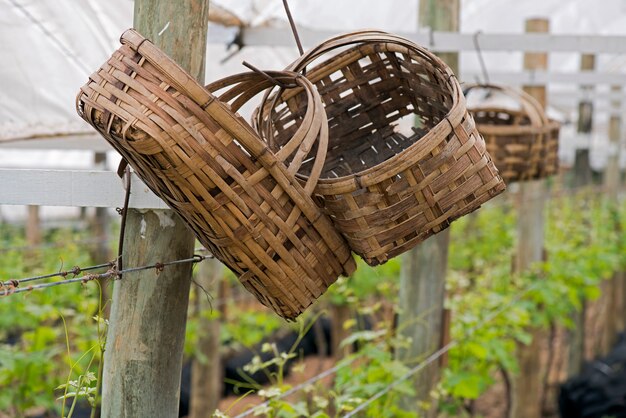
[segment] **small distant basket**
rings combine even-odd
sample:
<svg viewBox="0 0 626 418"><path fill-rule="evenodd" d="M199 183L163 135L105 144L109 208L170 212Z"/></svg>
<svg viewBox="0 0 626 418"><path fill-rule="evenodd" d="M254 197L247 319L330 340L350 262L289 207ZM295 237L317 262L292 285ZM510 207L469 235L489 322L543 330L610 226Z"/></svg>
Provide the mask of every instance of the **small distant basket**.
<svg viewBox="0 0 626 418"><path fill-rule="evenodd" d="M309 51L288 67L289 71L301 72L307 66L306 77L315 84L324 102L330 129L329 147L322 174L314 191L317 202L331 218L337 229L346 237L351 248L370 265L380 264L408 250L428 237L447 228L452 221L479 208L482 204L503 191L505 186L485 148L485 144L465 106L465 99L459 84L449 67L432 53L406 39L379 31L361 31L330 39ZM288 99L305 93L300 89L293 89L288 92L277 93L265 98L256 115L256 126L274 151L280 150L294 133L295 123L304 117L306 106L293 107ZM301 166L297 176L304 182L310 175L314 161L310 159ZM408 131L401 133L396 126L404 116L413 116ZM323 55L331 56L321 63Z"/></svg>
<svg viewBox="0 0 626 418"><path fill-rule="evenodd" d="M218 97L199 84L160 50L134 30L128 30L121 37L122 45L82 88L77 97L77 110L129 163L150 189L180 215L203 245L237 274L241 283L264 304L286 319L295 318L327 289L341 274L348 275L355 270L355 262L345 241L310 197L324 163L328 139L328 128L323 106L315 88L308 80L293 73L271 72L270 77L305 91L303 97L285 99L294 106L303 106L307 109L281 151L274 153L252 128L235 112L255 95L272 86L271 81L256 73L239 74L213 84L213 90L224 89ZM309 180L301 185L293 176L314 148L317 152Z"/></svg>
<svg viewBox="0 0 626 418"><path fill-rule="evenodd" d="M480 89L490 92L499 92L512 99L520 105L520 109L512 109L485 104L480 104L470 109L479 131L485 139L487 150L491 155L503 178L506 183L543 178L558 173L558 142L560 126L558 122L548 119L542 106L531 96L523 91L508 87L489 84L477 84L464 87L466 94L470 91Z"/></svg>

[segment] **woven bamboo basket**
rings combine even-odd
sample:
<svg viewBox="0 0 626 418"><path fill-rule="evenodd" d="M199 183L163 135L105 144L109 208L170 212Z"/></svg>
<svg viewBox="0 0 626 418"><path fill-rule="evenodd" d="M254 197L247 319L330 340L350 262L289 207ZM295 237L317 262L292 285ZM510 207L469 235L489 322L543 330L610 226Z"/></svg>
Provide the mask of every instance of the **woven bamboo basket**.
<svg viewBox="0 0 626 418"><path fill-rule="evenodd" d="M305 110L291 138L280 152L273 153L252 128L235 112L258 93L273 85L258 73L246 73L230 77L213 86L224 91L217 96L208 91L150 42L132 29L121 36L122 45L81 89L77 97L77 110L129 163L150 189L180 215L202 244L237 275L242 284L264 304L286 319L295 318L333 283L340 274L349 275L355 270L355 262L345 241L310 197L323 165L328 139L327 121L320 98L312 84L303 77L283 72L269 73L277 80L302 89L306 94L286 101ZM312 156L317 160L310 179L301 185L293 176L303 160Z"/></svg>
<svg viewBox="0 0 626 418"><path fill-rule="evenodd" d="M512 182L543 178L554 174L558 171L558 142L560 126L558 122L548 119L543 108L533 97L521 90L516 90L509 87L487 84L465 86L466 94L473 90L481 90L490 94L494 92L502 94L519 104L519 109L506 108L487 104L480 104L469 109L473 116L479 131L485 139L487 150L492 157L506 183Z"/></svg>
<svg viewBox="0 0 626 418"><path fill-rule="evenodd" d="M485 148L485 144L465 106L465 100L458 82L447 65L427 50L403 38L377 31L365 31L338 36L309 51L287 68L291 71L301 71L308 66L306 77L315 84L322 97L329 121L330 139L326 161L315 191L316 201L330 216L335 226L347 239L351 248L370 265L380 264L408 250L428 237L448 227L452 221L479 208L482 204L503 191L505 186ZM294 88L288 92L276 93L265 98L255 117L255 125L274 150L280 150L293 134L295 123L304 117L305 107L292 107L287 99L305 92ZM302 182L311 174L313 161L306 161L297 173ZM402 132L399 121L410 117L408 129Z"/></svg>

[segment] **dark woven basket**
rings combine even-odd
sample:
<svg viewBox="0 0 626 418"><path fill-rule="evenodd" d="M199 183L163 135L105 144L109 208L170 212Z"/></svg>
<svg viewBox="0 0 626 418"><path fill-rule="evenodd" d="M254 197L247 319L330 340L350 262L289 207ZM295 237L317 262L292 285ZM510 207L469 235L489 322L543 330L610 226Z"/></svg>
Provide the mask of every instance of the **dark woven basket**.
<svg viewBox="0 0 626 418"><path fill-rule="evenodd" d="M519 104L520 109L513 109L498 107L491 105L481 104L469 109L475 120L479 131L485 139L487 150L492 157L506 183L512 182L543 178L558 172L558 140L560 127L560 123L548 119L542 106L531 96L523 91L503 86L487 84L465 86L466 94L473 90L481 89L489 93L496 92L504 94Z"/></svg>
<svg viewBox="0 0 626 418"><path fill-rule="evenodd" d="M355 270L355 262L345 241L313 201L311 195L322 167L328 140L327 120L318 93L309 81L292 73L276 72L269 74L279 81L296 86L307 93L286 102L304 109L303 118L292 131L293 135L281 152L273 153L252 128L235 112L251 98L273 85L257 73L242 74L214 83L213 89L224 89L219 96L213 95L139 33L129 29L121 37L122 45L82 88L77 97L77 111L126 159L151 190L181 216L203 245L238 275L243 285L263 303L288 320L296 317L331 285L340 274L349 275ZM321 161L312 170L311 180L302 185L293 177L306 157Z"/></svg>
<svg viewBox="0 0 626 418"><path fill-rule="evenodd" d="M363 31L333 38L306 53L287 69L298 72L307 67L306 77L314 83L322 97L329 120L330 140L323 172L315 190L317 201L331 217L335 226L347 239L351 248L370 265L377 265L408 250L428 237L446 228L454 220L477 209L480 205L503 191L505 186L485 148L485 144L465 106L465 100L458 82L447 65L427 50L403 38L376 31ZM295 89L268 97L257 111L255 124L273 150L280 150L293 134L296 125L304 116L306 107L293 107L288 101L291 97L304 94L302 90ZM417 127L401 133L395 124L405 116L415 117ZM302 181L308 179L314 159L304 163L298 173ZM322 55L331 56L323 62Z"/></svg>

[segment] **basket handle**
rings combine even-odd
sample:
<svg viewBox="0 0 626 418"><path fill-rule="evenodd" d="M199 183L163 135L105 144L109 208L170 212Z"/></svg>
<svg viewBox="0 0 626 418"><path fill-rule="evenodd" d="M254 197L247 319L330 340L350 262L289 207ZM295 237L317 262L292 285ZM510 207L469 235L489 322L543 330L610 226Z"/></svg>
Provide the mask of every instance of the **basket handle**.
<svg viewBox="0 0 626 418"><path fill-rule="evenodd" d="M344 34L328 39L315 47L307 51L300 57L289 65L286 69L290 71L299 72L314 59L334 49L341 47L359 43L383 43L385 42L398 44L418 50L425 53L431 58L435 60L440 60L430 53L424 48L405 38L379 30L374 30L368 29Z"/></svg>
<svg viewBox="0 0 626 418"><path fill-rule="evenodd" d="M201 106L205 111L210 112L209 107L218 105L221 109L218 123L231 132L242 146L269 169L277 159L283 164L289 155L286 151L298 149L287 170L294 175L297 171L319 135L318 150L312 173L305 186L305 192L311 194L319 178L325 159L328 142L328 129L325 111L318 93L310 82L297 74L282 72L271 72L272 77L290 83L294 83L305 90L309 98L307 113L311 115L303 122L290 142L288 150L272 157L267 155L268 145L261 140L258 134L240 117L235 113L243 104L260 92L273 86L271 82L256 73L244 73L222 79L210 84L205 88L188 74L185 70L172 60L151 42L134 29L128 29L120 36L120 42L141 54L149 62L168 76L168 82L179 91ZM234 86L218 98L211 92L229 86ZM225 103L233 99L232 107Z"/></svg>
<svg viewBox="0 0 626 418"><path fill-rule="evenodd" d="M532 127L542 127L547 125L549 121L542 106L540 104L535 98L522 90L518 90L510 87L494 84L471 84L464 86L464 94L467 94L470 90L480 88L494 91L498 91L515 100L521 105L523 111L528 115Z"/></svg>
<svg viewBox="0 0 626 418"><path fill-rule="evenodd" d="M354 44L381 43L393 43L423 53L425 57L435 62L441 67L446 69L449 77L453 77L454 75L447 65L437 57L424 48L405 38L382 31L371 29L366 29L358 31L351 32L328 39L315 47L307 51L300 57L289 65L285 70L287 71L300 72L304 70L307 65L320 56L337 48ZM256 110L253 116L254 125L257 129L266 139L272 148L273 142L273 132L271 128L271 113L274 110L276 102L283 92L280 88L277 94L272 95L272 90L266 91L260 105Z"/></svg>
<svg viewBox="0 0 626 418"><path fill-rule="evenodd" d="M276 158L287 165L287 161L291 158L287 170L290 174L295 176L305 159L310 153L315 143L318 145L311 173L305 184L304 189L306 193L312 194L321 174L325 161L329 138L328 122L323 104L318 92L311 82L301 75L292 72L278 71L269 71L264 73L280 83L304 90L307 96L307 103L306 112L300 125L290 140L279 150L275 154ZM223 89L216 97L220 102L227 103L232 112L236 112L254 96L274 86L273 82L262 75L255 72L249 72L230 76L209 84L205 87L211 94Z"/></svg>

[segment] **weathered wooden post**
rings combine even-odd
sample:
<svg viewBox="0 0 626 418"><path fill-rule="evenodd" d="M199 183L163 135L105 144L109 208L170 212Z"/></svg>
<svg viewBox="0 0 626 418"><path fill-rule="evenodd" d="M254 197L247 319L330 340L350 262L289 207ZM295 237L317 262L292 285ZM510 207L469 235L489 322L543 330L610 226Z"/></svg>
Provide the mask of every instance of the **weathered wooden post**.
<svg viewBox="0 0 626 418"><path fill-rule="evenodd" d="M109 243L110 225L110 218L108 212L108 208L98 206L95 210L95 214L91 222L91 230L93 235L96 239L94 245L89 247L92 260L96 263L112 260L112 256ZM104 311L103 316L108 318L110 313L110 304L105 303L109 300L109 288L107 287L108 279L98 280L100 286L101 292L100 304ZM105 152L96 152L94 155L94 168L99 169L106 170L107 156Z"/></svg>
<svg viewBox="0 0 626 418"><path fill-rule="evenodd" d="M519 274L529 269L533 263L541 261L543 256L544 240L544 225L545 185L543 180L519 182L517 234L518 238L515 262L515 271ZM545 368L541 361L542 343L545 338L545 331L533 330L533 339L530 345L518 345L519 374L513 377L510 416L514 418L535 418L541 416L542 397ZM524 69L529 70L548 70L548 55L544 53L525 53L524 58ZM541 18L534 18L526 20L526 32L549 32L549 20ZM546 103L546 91L545 86L525 86L524 90L535 98L545 109Z"/></svg>
<svg viewBox="0 0 626 418"><path fill-rule="evenodd" d="M621 145L622 128L621 113L621 101L617 100L612 100L612 106L611 115L609 121L609 150L606 168L604 175L604 186L613 210L618 210L619 201L618 196L620 185L620 180L621 174L619 164ZM607 325L602 343L602 349L605 355L616 342L618 333L622 331L626 325L625 319L623 314L624 298L624 272L618 271L614 275L607 290L609 301L608 307L606 311L605 321ZM616 95L622 92L621 86L612 86L611 92ZM618 233L622 233L619 228L619 225L615 225Z"/></svg>
<svg viewBox="0 0 626 418"><path fill-rule="evenodd" d="M41 232L39 210L39 206L33 205L27 206L26 236L26 241L29 246L33 246L37 245L41 243Z"/></svg>
<svg viewBox="0 0 626 418"><path fill-rule="evenodd" d="M217 313L209 317L207 313L212 310L216 312L220 310L211 304L204 293L206 291L213 295L215 299L220 300L219 291L224 274L224 268L218 260L207 260L200 265L195 279L199 287L196 293L196 299L195 309L198 316L198 329L199 337L195 352L200 354L193 358L191 387L190 418L204 418L211 415L217 409L222 393L222 376L220 350L220 318Z"/></svg>
<svg viewBox="0 0 626 418"><path fill-rule="evenodd" d="M579 188L590 184L592 180L592 174L590 162L590 138L592 130L593 104L592 100L580 100L578 108L578 124L577 129L579 136L583 136L585 141L582 147L577 143L578 147L575 151L575 159L573 171L573 188ZM595 69L595 55L591 54L581 54L580 71L592 71ZM580 87L584 92L588 92L594 87L585 85Z"/></svg>
<svg viewBox="0 0 626 418"><path fill-rule="evenodd" d="M621 115L621 101L616 99L612 101L612 107L609 122L609 145L607 163L604 178L604 185L608 198L615 204L617 204L620 181L620 174L619 162L621 147L622 126ZM617 85L611 87L611 92L616 95L621 94L622 90L621 86Z"/></svg>
<svg viewBox="0 0 626 418"><path fill-rule="evenodd" d="M40 207L35 205L29 205L27 208L27 215L25 229L25 234L26 242L29 247L35 247L42 243L40 212ZM25 252L25 266L32 268L36 267L41 259L36 249L32 248Z"/></svg>
<svg viewBox="0 0 626 418"><path fill-rule="evenodd" d="M400 311L398 321L400 331L402 335L411 339L411 344L407 349L399 350L398 358L411 366L440 348L444 333L443 329L445 286L449 239L449 228L423 242L403 256L400 279L399 307ZM419 27L429 27L433 30L459 31L460 0L421 0L419 7ZM431 416L435 413L436 405L434 401L430 402L430 392L439 378L440 366L435 362L414 376L415 397L404 397L401 401L404 409L421 412L426 416ZM451 67L454 72L458 74L458 53L446 53L438 55ZM432 403L425 412L421 405Z"/></svg>
<svg viewBox="0 0 626 418"><path fill-rule="evenodd" d="M579 136L584 138L583 147L576 150L572 185L576 191L591 184L592 178L589 149L591 133L593 128L593 103L589 100L582 100L579 104L578 126L577 129ZM580 373L585 357L585 319L587 311L587 302L582 299L580 309L574 312L572 316L574 327L568 333L568 376L572 377ZM581 57L581 63L580 67L581 71L592 71L595 67L595 56L591 54L583 54ZM591 86L581 86L583 91L589 91Z"/></svg>
<svg viewBox="0 0 626 418"><path fill-rule="evenodd" d="M124 275L114 286L113 301L105 357L103 385L103 416L107 418L128 417L178 417L181 369L191 275L191 264L166 267L158 276L154 270ZM189 0L182 2L162 0L135 0L134 25L139 32L151 40L202 83L204 74L208 17L208 0ZM186 258L192 256L194 245L193 236L175 214L168 210L129 210L128 215L123 257L124 267L137 266Z"/></svg>

